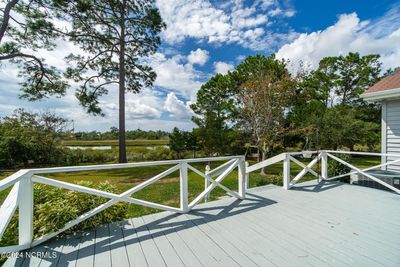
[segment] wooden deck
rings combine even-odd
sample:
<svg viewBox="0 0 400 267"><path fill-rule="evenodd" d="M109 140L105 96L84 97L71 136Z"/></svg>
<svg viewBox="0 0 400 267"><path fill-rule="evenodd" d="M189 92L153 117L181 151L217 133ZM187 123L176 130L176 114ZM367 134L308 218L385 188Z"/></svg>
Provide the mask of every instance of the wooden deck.
<svg viewBox="0 0 400 267"><path fill-rule="evenodd" d="M187 215L181 215L165 212L106 225L95 230L64 239L52 240L44 245L30 250L34 252L41 252L46 258L37 257L10 259L6 262L5 266L140 266L328 266L400 266L400 196L392 193L358 186L329 182L317 184L315 181L301 184L294 189L287 191L277 186L267 186L249 190L246 200L242 201L228 198L200 205Z"/></svg>

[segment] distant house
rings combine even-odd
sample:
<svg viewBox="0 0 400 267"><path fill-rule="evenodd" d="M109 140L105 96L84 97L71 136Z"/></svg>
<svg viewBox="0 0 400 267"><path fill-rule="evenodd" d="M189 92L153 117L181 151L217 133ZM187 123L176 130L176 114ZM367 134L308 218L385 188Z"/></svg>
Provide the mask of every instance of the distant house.
<svg viewBox="0 0 400 267"><path fill-rule="evenodd" d="M380 102L382 105L382 153L400 153L400 70L386 77L367 90L361 97L368 102ZM387 167L388 170L395 170L400 171L400 164ZM392 161L394 159L390 157L382 157L382 162Z"/></svg>

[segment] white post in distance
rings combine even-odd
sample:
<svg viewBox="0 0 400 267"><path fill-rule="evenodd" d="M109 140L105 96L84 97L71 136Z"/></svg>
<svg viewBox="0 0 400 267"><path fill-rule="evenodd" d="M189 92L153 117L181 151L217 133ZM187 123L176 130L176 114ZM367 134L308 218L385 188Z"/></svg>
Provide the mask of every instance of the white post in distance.
<svg viewBox="0 0 400 267"><path fill-rule="evenodd" d="M246 191L249 187L249 175L251 174L247 173L246 172L245 185ZM246 167L246 171L249 166L249 162L246 161L245 165Z"/></svg>
<svg viewBox="0 0 400 267"><path fill-rule="evenodd" d="M321 154L321 176L323 180L328 178L328 158L327 153L326 151L322 151Z"/></svg>
<svg viewBox="0 0 400 267"><path fill-rule="evenodd" d="M290 174L290 155L286 153L285 154L285 158L283 162L283 187L287 190L291 189L290 188L290 183L291 179Z"/></svg>
<svg viewBox="0 0 400 267"><path fill-rule="evenodd" d="M187 213L189 211L188 202L188 171L187 162L183 162L181 163L180 164L180 208L183 213Z"/></svg>
<svg viewBox="0 0 400 267"><path fill-rule="evenodd" d="M246 195L246 166L245 159L244 157L240 159L238 166L238 193L241 199L245 199Z"/></svg>
<svg viewBox="0 0 400 267"><path fill-rule="evenodd" d="M208 162L205 169L205 177L206 175L205 181L205 185L204 183L205 189L203 190L206 190L210 184L210 183L209 179L206 178L209 178L210 165ZM206 202L208 202L209 198L210 193L209 195L209 193L205 195L204 200Z"/></svg>

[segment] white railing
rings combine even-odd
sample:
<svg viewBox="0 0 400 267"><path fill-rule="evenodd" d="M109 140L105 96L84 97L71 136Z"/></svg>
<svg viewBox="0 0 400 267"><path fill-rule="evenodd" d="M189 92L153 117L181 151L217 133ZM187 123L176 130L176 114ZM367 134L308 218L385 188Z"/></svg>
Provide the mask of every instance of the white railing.
<svg viewBox="0 0 400 267"><path fill-rule="evenodd" d="M400 154L374 153L365 152L343 151L321 150L319 151L309 151L297 152L283 153L258 163L251 166L246 165L246 184L248 184L249 174L250 173L277 163L283 162L283 185L285 189L289 189L296 185L307 173L310 173L318 179L325 180L333 180L352 175L353 174L360 174L386 187L399 194L400 194L400 189L397 188L383 181L377 177L366 171L368 171L388 167L386 166L400 165ZM395 160L389 161L370 167L362 169L358 168L350 163L332 154L343 154L363 156L388 157L395 158ZM328 175L328 159L334 160L346 166L352 170L347 173L330 177ZM291 175L291 164L292 162L303 168L301 170L292 180ZM313 159L306 165L294 157L299 156L310 158ZM319 161L321 163L320 170L315 171L313 168ZM400 175L400 171L396 173Z"/></svg>
<svg viewBox="0 0 400 267"><path fill-rule="evenodd" d="M244 199L249 182L250 173L277 163L283 162L283 185L286 190L295 186L306 174L310 173L320 180L332 180L355 174L361 174L399 194L400 190L376 177L367 171L386 167L391 165L400 164L400 154L390 154L321 150L319 151L310 151L283 153L250 166L245 161L244 156L237 156L178 160L118 164L34 169L22 170L0 181L0 191L13 186L7 197L0 208L0 239L6 229L17 207L19 211L19 228L18 245L0 248L0 253L18 251L38 245L119 202L125 202L180 213L187 213L192 209L202 200L207 200L211 191L216 187L220 187L230 195L239 199ZM109 201L69 222L60 230L48 234L33 241L33 183L39 183L85 193L110 199ZM40 175L44 174L98 170L102 170L162 165L173 165L169 169L120 194L115 194L78 185L47 178ZM180 207L178 208L138 199L130 196L175 171L179 171L180 181ZM390 157L397 159L367 168L361 169L332 154L345 154L369 156ZM205 189L194 200L189 203L188 194L188 173L189 169L205 179ZM349 173L328 177L328 159L334 160L352 169ZM232 191L220 183L236 168L238 169L238 192ZM208 163L204 173L190 164L206 162L227 161L211 171ZM292 179L291 170L292 162L302 168ZM311 158L309 163L305 164L297 157ZM320 161L320 170L314 168Z"/></svg>
<svg viewBox="0 0 400 267"><path fill-rule="evenodd" d="M230 195L240 199L244 199L246 194L245 175L245 160L244 156L233 156L229 157L220 157L162 161L88 166L33 169L21 170L14 174L0 181L0 191L13 186L7 197L0 208L0 238L2 237L18 206L18 232L18 245L5 247L0 248L0 253L19 251L38 245L59 234L115 204L119 202L124 202L131 203L158 209L180 213L187 213L192 209L203 199L207 198L212 190L217 186L223 189ZM33 188L33 183L39 183L102 197L110 200L92 210L65 224L63 228L33 240L33 209L34 205ZM44 174L98 170L104 170L126 168L152 166L159 166L161 165L172 165L172 167L134 187L120 194L115 194L74 184L43 177ZM179 171L180 183L180 207L178 208L138 199L130 196L175 171ZM205 189L193 201L189 203L188 194L188 171L190 170L201 176L205 179ZM234 192L220 183L236 168L238 169L238 192ZM204 173L191 165L194 163L203 163L216 162L219 161L228 161L212 170L208 164Z"/></svg>

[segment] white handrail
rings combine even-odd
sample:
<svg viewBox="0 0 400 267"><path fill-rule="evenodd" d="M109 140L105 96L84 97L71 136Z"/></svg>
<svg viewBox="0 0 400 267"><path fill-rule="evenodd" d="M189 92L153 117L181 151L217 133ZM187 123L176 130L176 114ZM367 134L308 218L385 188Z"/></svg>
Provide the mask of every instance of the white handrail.
<svg viewBox="0 0 400 267"><path fill-rule="evenodd" d="M0 181L0 191L16 184L0 208L0 239L16 210L17 206L20 212L19 217L19 244L15 246L0 247L0 252L13 252L28 248L40 244L104 210L109 207L121 201L173 212L182 213L188 212L195 207L198 202L206 195L208 195L217 185L230 195L240 199L245 198L245 184L243 181L243 168L245 161L244 156L229 156L225 157L218 157L160 161L119 164L64 167L33 169L21 170L14 174ZM39 183L85 193L110 199L110 200L93 209L81 215L77 218L67 223L60 229L56 231L45 235L33 241L33 183ZM175 165L161 173L120 194L115 194L83 186L60 181L41 176L42 174L100 170L153 166L159 166L161 165ZM177 208L134 198L130 196L175 171L179 171L181 188L180 195L181 207ZM201 176L211 183L195 200L188 204L188 171L190 170ZM214 175L221 173L218 178L214 180L211 175L207 175L190 165L190 163L206 163L216 161L228 161L210 172L214 171ZM231 172L238 167L238 192L235 192L222 185L221 181Z"/></svg>

